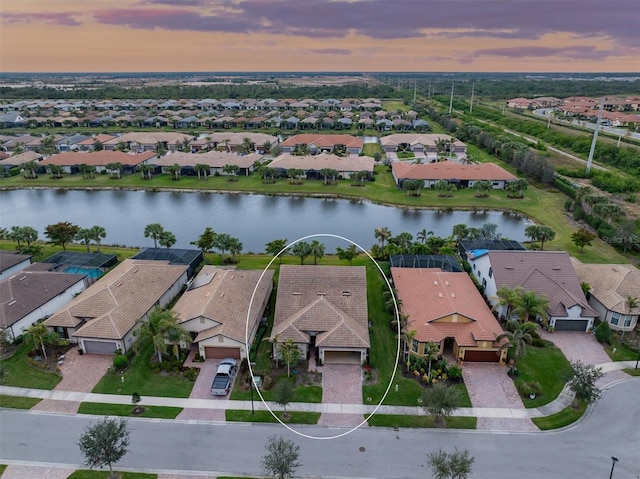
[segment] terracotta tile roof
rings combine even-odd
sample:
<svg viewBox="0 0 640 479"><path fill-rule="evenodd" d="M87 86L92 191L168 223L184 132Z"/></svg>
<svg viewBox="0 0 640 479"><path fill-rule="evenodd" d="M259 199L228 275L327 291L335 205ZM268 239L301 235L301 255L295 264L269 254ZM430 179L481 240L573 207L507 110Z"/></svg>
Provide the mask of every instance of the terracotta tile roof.
<svg viewBox="0 0 640 479"><path fill-rule="evenodd" d="M300 144L315 145L324 148L331 148L336 145L344 145L349 148L363 148L363 139L351 135L341 134L300 134L290 137L280 144L283 146L294 146Z"/></svg>
<svg viewBox="0 0 640 479"><path fill-rule="evenodd" d="M106 142L117 138L117 136L106 134L100 134L95 136L79 142L78 145L89 146L93 145L94 143L98 141L104 144Z"/></svg>
<svg viewBox="0 0 640 479"><path fill-rule="evenodd" d="M566 309L576 305L583 307L582 317L594 317L599 316L589 305L581 288L580 283L569 256L566 252L554 251L489 251L489 256L497 288L504 286L511 288L519 287L546 296L549 301L549 313L553 316L567 316Z"/></svg>
<svg viewBox="0 0 640 479"><path fill-rule="evenodd" d="M195 154L193 153L175 152L154 160L150 163L160 166L169 166L177 163L182 166L194 166L197 164L205 164L211 167L217 168L221 168L228 164L234 164L242 168L250 168L256 161L260 161L264 156L256 153L245 155L239 155L234 153L215 151L207 151L209 152Z"/></svg>
<svg viewBox="0 0 640 479"><path fill-rule="evenodd" d="M83 164L98 166L104 166L110 163L119 163L130 166L135 166L156 157L156 153L152 151L136 154L125 153L120 151L106 150L87 153L81 152L67 152L56 154L41 162L42 165L46 165L53 164L61 166L73 166Z"/></svg>
<svg viewBox="0 0 640 479"><path fill-rule="evenodd" d="M392 168L393 172L397 179L446 180L453 179L464 180L480 180L497 181L501 180L508 181L512 181L517 179L517 177L495 164L491 163L471 164L467 165L445 160L444 162L420 164L414 164L403 162L392 162Z"/></svg>
<svg viewBox="0 0 640 479"><path fill-rule="evenodd" d="M280 340L292 339L296 342L309 342L309 332L317 332L316 345L326 347L346 347L369 348L367 300L366 293L366 271L364 267L328 266L282 265L280 270L274 322L272 337L278 336Z"/></svg>
<svg viewBox="0 0 640 479"><path fill-rule="evenodd" d="M631 264L585 264L572 257L571 259L573 266L580 281L588 283L591 287L590 294L603 304L609 310L623 314L640 314L640 305L629 311L626 305L627 296L640 297L640 270Z"/></svg>
<svg viewBox="0 0 640 479"><path fill-rule="evenodd" d="M74 285L84 280L84 274L74 274L34 271L21 271L10 277L0 281L0 327L8 327L39 308L58 296Z"/></svg>
<svg viewBox="0 0 640 479"><path fill-rule="evenodd" d="M154 145L159 142L166 142L169 144L183 143L184 139L192 140L193 136L187 134L175 132L131 132L104 142L104 145L115 146L121 142L135 142L139 144L150 145Z"/></svg>
<svg viewBox="0 0 640 479"><path fill-rule="evenodd" d="M273 287L274 270L267 270L260 281L263 270L239 270L205 265L195 279L190 287L177 302L173 310L181 323L196 318L202 317L210 319L221 324L200 332L196 341L204 339L220 334L240 342L245 342L247 317L254 321L259 321L263 311L263 307L267 302ZM251 312L248 314L250 300L255 290L255 294L251 307ZM249 333L254 325L250 324ZM201 286L193 287L202 283L206 283Z"/></svg>
<svg viewBox="0 0 640 479"><path fill-rule="evenodd" d="M76 326L86 321L74 334L74 336L107 339L121 339L134 327L137 321L154 308L160 298L187 272L187 265L171 265L164 261L152 261L125 259L122 263L110 271L76 298L67 306L60 310L44 323L48 326Z"/></svg>
<svg viewBox="0 0 640 479"><path fill-rule="evenodd" d="M416 330L416 339L421 342L431 341L438 342L453 336L459 346L476 346L478 341L494 341L502 333L502 329L467 273L461 272L444 272L437 268L391 268L394 286L398 292L398 297L402 302L401 308L403 313L408 315L409 330ZM452 316L456 318L455 322L449 320Z"/></svg>
<svg viewBox="0 0 640 479"><path fill-rule="evenodd" d="M291 169L315 170L319 171L325 168L335 169L340 172L353 172L362 171L373 172L375 162L373 158L365 156L350 157L340 157L336 155L325 153L315 155L299 156L288 154L280 155L269 164L270 168Z"/></svg>

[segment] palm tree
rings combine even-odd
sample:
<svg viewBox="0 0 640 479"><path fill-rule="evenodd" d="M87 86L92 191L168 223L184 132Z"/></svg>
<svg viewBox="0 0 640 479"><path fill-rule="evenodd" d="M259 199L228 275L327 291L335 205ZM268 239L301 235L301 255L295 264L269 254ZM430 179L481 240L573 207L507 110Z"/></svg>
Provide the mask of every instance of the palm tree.
<svg viewBox="0 0 640 479"><path fill-rule="evenodd" d="M75 237L75 241L80 241L85 244L88 253L89 251L90 253L90 243L93 238L91 231L91 229L87 228L83 228L78 231L78 232Z"/></svg>
<svg viewBox="0 0 640 479"><path fill-rule="evenodd" d="M223 166L223 172L229 176L229 181L237 181L237 174L240 169L241 168L237 165L233 164L228 164Z"/></svg>
<svg viewBox="0 0 640 479"><path fill-rule="evenodd" d="M168 327L165 335L168 342L172 344L172 349L176 360L180 360L180 344L184 343L188 345L192 343L192 339L190 333L183 328L178 324L176 318L176 324Z"/></svg>
<svg viewBox="0 0 640 479"><path fill-rule="evenodd" d="M91 228L90 229L91 234L91 238L95 243L97 248L97 252L100 252L100 248L101 240L105 238L106 236L106 230L102 227L98 225L96 225Z"/></svg>
<svg viewBox="0 0 640 479"><path fill-rule="evenodd" d="M404 360L407 361L409 357L412 343L417 333L417 330L413 330L409 331L406 327L403 333L403 337L404 349L403 347L404 355Z"/></svg>
<svg viewBox="0 0 640 479"><path fill-rule="evenodd" d="M514 309L517 305L520 297L525 291L520 287L513 288L513 289L506 286L502 286L496 292L497 302L496 306L507 306L507 310L505 316L508 319L510 319Z"/></svg>
<svg viewBox="0 0 640 479"><path fill-rule="evenodd" d="M556 237L556 232L551 228L547 226L541 225L538 229L538 238L540 241L540 249L542 252L545 241L551 241Z"/></svg>
<svg viewBox="0 0 640 479"><path fill-rule="evenodd" d="M549 303L547 297L539 295L533 291L526 291L522 290L518 296L513 312L518 315L521 323L527 323L531 317L535 318L540 316L545 322Z"/></svg>
<svg viewBox="0 0 640 479"><path fill-rule="evenodd" d="M427 241L428 237L434 235L433 231L427 231L426 228L425 228L418 232L416 237L418 241L419 241L424 244Z"/></svg>
<svg viewBox="0 0 640 479"><path fill-rule="evenodd" d="M146 226L144 232L144 237L146 238L151 237L154 241L154 248L157 248L157 242L165 229L158 223L153 223Z"/></svg>
<svg viewBox="0 0 640 479"><path fill-rule="evenodd" d="M381 245L381 249L384 249L385 245L385 243L392 235L392 234L388 227L379 227L374 230L374 237L380 241Z"/></svg>
<svg viewBox="0 0 640 479"><path fill-rule="evenodd" d="M51 334L47 327L45 326L43 322L38 322L31 325L26 331L27 336L28 340L34 347L34 349L40 348L42 350L45 360L47 360L46 348L45 344L47 340L47 336Z"/></svg>
<svg viewBox="0 0 640 479"><path fill-rule="evenodd" d="M166 168L167 172L171 175L172 179L172 180L177 181L180 179L181 167L178 163L173 163L175 164L171 165Z"/></svg>
<svg viewBox="0 0 640 479"><path fill-rule="evenodd" d="M290 178L290 183L293 184L302 184L303 182L303 177L305 173L306 172L302 169L296 168L291 168L287 170L287 173Z"/></svg>
<svg viewBox="0 0 640 479"><path fill-rule="evenodd" d="M138 340L135 344L138 349L143 345L149 342L153 344L154 351L157 356L158 362L162 364L162 355L166 353L168 347L166 340L169 332L174 328L178 328L177 319L171 311L162 308L158 306L150 313L147 321L143 321L138 329L134 332L134 336L138 337Z"/></svg>
<svg viewBox="0 0 640 479"><path fill-rule="evenodd" d="M506 338L508 341L499 346L499 351L513 348L512 354L514 361L514 369L516 368L517 362L519 357L525 357L527 350L527 344L531 344L533 339L531 333L537 329L537 324L533 323L526 323L518 326L513 332L507 331L499 335L496 339L497 341L501 341Z"/></svg>
<svg viewBox="0 0 640 479"><path fill-rule="evenodd" d="M207 175L210 170L209 166L205 164L197 164L193 167L196 172L198 176L198 180L202 179L201 178L201 175L203 175L205 180L207 179Z"/></svg>
<svg viewBox="0 0 640 479"><path fill-rule="evenodd" d="M229 242L228 243L228 249L232 256L232 260L235 264L236 260L236 255L242 252L243 246L242 242L237 238L233 237L231 237Z"/></svg>
<svg viewBox="0 0 640 479"><path fill-rule="evenodd" d="M174 245L177 241L176 237L175 236L172 232L164 230L165 231L162 231L158 239L159 244L164 247L169 248Z"/></svg>
<svg viewBox="0 0 640 479"><path fill-rule="evenodd" d="M278 344L278 348L281 356L287 366L287 374L290 378L290 369L291 365L295 365L301 356L301 352L297 345L293 341L291 338L286 341Z"/></svg>
<svg viewBox="0 0 640 479"><path fill-rule="evenodd" d="M37 178L37 174L36 172L37 168L37 164L35 160L31 160L20 165L20 167L23 172L23 176L26 178L33 178L33 179Z"/></svg>
<svg viewBox="0 0 640 479"><path fill-rule="evenodd" d="M324 256L325 250L325 245L317 240L313 240L310 245L311 255L313 255L314 261L314 265L317 265L317 260L322 258Z"/></svg>
<svg viewBox="0 0 640 479"><path fill-rule="evenodd" d="M304 263L304 259L311 254L311 246L308 242L300 241L293 246L292 250L292 254L300 258L300 264L303 265Z"/></svg>
<svg viewBox="0 0 640 479"><path fill-rule="evenodd" d="M428 369L427 373L430 378L432 359L435 358L440 351L439 345L431 341L429 341L424 344L424 354L428 362Z"/></svg>

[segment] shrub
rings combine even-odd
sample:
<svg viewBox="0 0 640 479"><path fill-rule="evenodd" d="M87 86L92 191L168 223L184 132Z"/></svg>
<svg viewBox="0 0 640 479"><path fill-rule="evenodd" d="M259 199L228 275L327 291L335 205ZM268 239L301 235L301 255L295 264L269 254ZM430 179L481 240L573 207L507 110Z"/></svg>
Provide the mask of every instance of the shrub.
<svg viewBox="0 0 640 479"><path fill-rule="evenodd" d="M462 369L457 365L453 365L449 367L448 372L448 377L451 379L456 380L462 378Z"/></svg>
<svg viewBox="0 0 640 479"><path fill-rule="evenodd" d="M265 390L270 390L273 385L273 379L270 375L266 375L263 377L262 384L262 389Z"/></svg>
<svg viewBox="0 0 640 479"><path fill-rule="evenodd" d="M544 348L547 346L545 341L541 338L538 336L539 337L534 337L532 338L532 342L531 344L533 347Z"/></svg>
<svg viewBox="0 0 640 479"><path fill-rule="evenodd" d="M610 343L611 339L611 331L609 323L603 320L598 326L595 331L595 335L597 340L602 343Z"/></svg>
<svg viewBox="0 0 640 479"><path fill-rule="evenodd" d="M124 369L128 366L129 362L126 356L122 354L119 354L114 357L113 361L113 365L116 369L120 370Z"/></svg>
<svg viewBox="0 0 640 479"><path fill-rule="evenodd" d="M533 393L537 396L541 394L542 389L539 383L534 381L524 382L517 385L517 389L519 393L522 397L529 397L529 395Z"/></svg>

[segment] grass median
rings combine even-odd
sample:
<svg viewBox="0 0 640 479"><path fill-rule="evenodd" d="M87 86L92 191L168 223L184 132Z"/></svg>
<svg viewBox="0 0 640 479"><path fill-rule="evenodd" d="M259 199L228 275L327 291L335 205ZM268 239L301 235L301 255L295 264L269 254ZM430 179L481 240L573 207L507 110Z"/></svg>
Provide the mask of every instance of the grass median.
<svg viewBox="0 0 640 479"><path fill-rule="evenodd" d="M401 427L410 428L443 428L434 424L434 418L431 416L405 415L396 415L376 414L368 420L368 426L381 427L392 427L397 428ZM477 417L448 417L446 421L445 429L476 429L477 425Z"/></svg>
<svg viewBox="0 0 640 479"><path fill-rule="evenodd" d="M77 470L66 479L108 479L109 475L109 471L81 470ZM120 472L119 473L121 479L157 479L159 475L151 473Z"/></svg>
<svg viewBox="0 0 640 479"><path fill-rule="evenodd" d="M107 416L141 417L150 418L175 419L183 409L178 407L154 406L142 406L145 410L139 414L133 414L134 405L120 404L114 404L87 402L82 402L79 407L78 412L80 414Z"/></svg>
<svg viewBox="0 0 640 479"><path fill-rule="evenodd" d="M252 411L228 409L225 412L226 421L241 422L277 423L277 421L269 411L256 411L253 414ZM321 414L314 412L289 412L288 414L290 417L286 420L283 419L283 412L279 411L273 411L282 422L289 424L300 424L313 425L317 424Z"/></svg>
<svg viewBox="0 0 640 479"><path fill-rule="evenodd" d="M0 395L0 407L4 408L23 409L27 410L33 407L41 401L41 399L35 398L15 396Z"/></svg>
<svg viewBox="0 0 640 479"><path fill-rule="evenodd" d="M586 410L587 404L586 402L580 402L578 408L576 408L569 406L557 413L549 416L537 418L533 418L532 421L540 430L549 430L561 428L569 425L575 422L583 415Z"/></svg>

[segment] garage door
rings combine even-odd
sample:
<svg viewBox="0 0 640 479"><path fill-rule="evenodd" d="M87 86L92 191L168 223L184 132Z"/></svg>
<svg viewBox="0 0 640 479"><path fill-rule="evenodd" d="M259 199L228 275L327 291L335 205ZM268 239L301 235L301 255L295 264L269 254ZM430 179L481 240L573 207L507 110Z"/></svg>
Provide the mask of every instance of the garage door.
<svg viewBox="0 0 640 479"><path fill-rule="evenodd" d="M469 350L465 351L464 361L469 362L499 362L499 355L494 351L485 351Z"/></svg>
<svg viewBox="0 0 640 479"><path fill-rule="evenodd" d="M228 347L205 347L205 355L206 359L219 359L230 358L241 359L240 348Z"/></svg>
<svg viewBox="0 0 640 479"><path fill-rule="evenodd" d="M560 331L586 331L587 326L588 324L588 320L555 320L555 330Z"/></svg>
<svg viewBox="0 0 640 479"><path fill-rule="evenodd" d="M324 351L324 364L361 364L361 352L343 351Z"/></svg>
<svg viewBox="0 0 640 479"><path fill-rule="evenodd" d="M83 343L85 352L91 354L107 354L114 355L117 348L117 343L113 342L97 341L93 341L85 340Z"/></svg>

